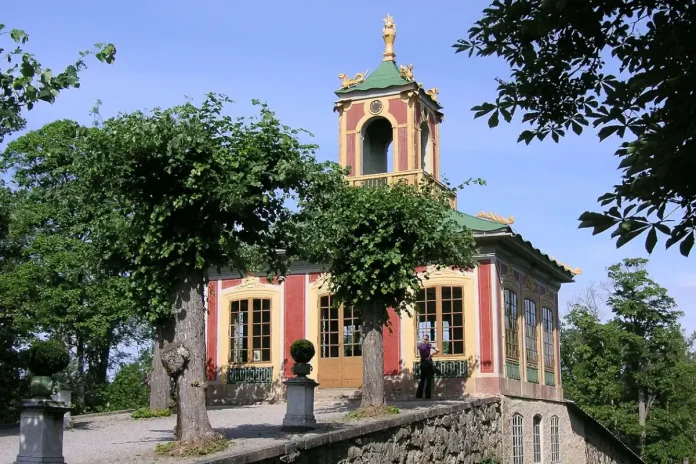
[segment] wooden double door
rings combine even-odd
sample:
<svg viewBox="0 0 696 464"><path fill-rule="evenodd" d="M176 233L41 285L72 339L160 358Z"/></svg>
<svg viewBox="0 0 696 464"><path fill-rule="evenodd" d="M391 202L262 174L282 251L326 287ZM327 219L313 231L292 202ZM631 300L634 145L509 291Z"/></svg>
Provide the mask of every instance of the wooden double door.
<svg viewBox="0 0 696 464"><path fill-rule="evenodd" d="M362 335L359 323L359 309L336 307L332 304L332 296L321 296L319 310L320 314L319 343L319 371L318 380L321 388L358 388L362 386Z"/></svg>

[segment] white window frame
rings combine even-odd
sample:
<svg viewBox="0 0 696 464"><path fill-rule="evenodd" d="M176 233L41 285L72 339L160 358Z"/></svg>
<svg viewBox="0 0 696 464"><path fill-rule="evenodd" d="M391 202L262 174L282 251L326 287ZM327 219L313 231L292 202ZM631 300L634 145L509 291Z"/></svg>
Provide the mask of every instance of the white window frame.
<svg viewBox="0 0 696 464"><path fill-rule="evenodd" d="M543 428L542 424L543 420L540 415L535 415L533 419L533 462L536 464L541 463L543 454L542 449L542 442Z"/></svg>
<svg viewBox="0 0 696 464"><path fill-rule="evenodd" d="M551 448L551 462L554 463L561 462L560 453L560 431L559 420L558 416L552 416L550 422Z"/></svg>
<svg viewBox="0 0 696 464"><path fill-rule="evenodd" d="M524 444L523 421L523 417L519 413L512 416L512 454L513 464L524 464Z"/></svg>

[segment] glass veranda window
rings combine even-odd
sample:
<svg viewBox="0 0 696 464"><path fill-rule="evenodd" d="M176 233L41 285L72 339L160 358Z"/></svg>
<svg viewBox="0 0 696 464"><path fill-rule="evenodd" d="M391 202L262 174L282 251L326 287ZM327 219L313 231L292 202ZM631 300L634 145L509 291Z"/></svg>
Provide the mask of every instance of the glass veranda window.
<svg viewBox="0 0 696 464"><path fill-rule="evenodd" d="M230 357L232 363L248 363L271 362L271 299L252 298L232 301L230 308L230 340L231 350Z"/></svg>

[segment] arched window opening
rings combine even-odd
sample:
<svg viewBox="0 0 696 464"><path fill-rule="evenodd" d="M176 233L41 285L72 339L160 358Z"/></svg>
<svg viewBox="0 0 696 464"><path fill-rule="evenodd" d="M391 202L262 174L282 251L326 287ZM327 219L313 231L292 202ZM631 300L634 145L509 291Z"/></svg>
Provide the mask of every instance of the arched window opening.
<svg viewBox="0 0 696 464"><path fill-rule="evenodd" d="M537 415L533 419L533 457L534 463L541 463L542 449L541 437L542 435L542 420L541 416Z"/></svg>
<svg viewBox="0 0 696 464"><path fill-rule="evenodd" d="M513 464L524 464L523 439L523 417L519 414L515 414L512 419L512 450Z"/></svg>
<svg viewBox="0 0 696 464"><path fill-rule="evenodd" d="M421 165L422 169L428 173L432 174L433 171L432 166L432 140L429 127L426 121L421 124Z"/></svg>
<svg viewBox="0 0 696 464"><path fill-rule="evenodd" d="M551 449L551 462L556 463L561 461L560 456L560 442L559 419L557 416L553 416L550 421Z"/></svg>
<svg viewBox="0 0 696 464"><path fill-rule="evenodd" d="M391 124L387 119L380 117L374 119L366 124L363 129L362 134L363 143L362 146L362 175L387 173L389 168L390 149L393 139L393 132Z"/></svg>

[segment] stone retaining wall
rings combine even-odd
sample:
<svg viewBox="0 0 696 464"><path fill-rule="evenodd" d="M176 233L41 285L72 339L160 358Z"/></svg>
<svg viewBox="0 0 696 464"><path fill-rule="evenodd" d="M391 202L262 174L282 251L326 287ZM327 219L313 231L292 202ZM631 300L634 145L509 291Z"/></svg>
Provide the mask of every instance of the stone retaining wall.
<svg viewBox="0 0 696 464"><path fill-rule="evenodd" d="M285 463L307 464L330 463L355 464L376 462L417 464L430 462L445 463L479 463L486 459L502 460L502 409L500 398L486 398L468 401L449 406L440 406L418 413L405 413L383 420L372 422L310 438L275 446L241 455L217 458L206 462L213 464L235 464L258 463L268 464Z"/></svg>

